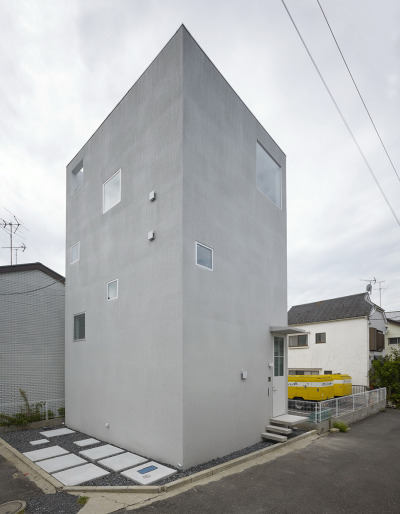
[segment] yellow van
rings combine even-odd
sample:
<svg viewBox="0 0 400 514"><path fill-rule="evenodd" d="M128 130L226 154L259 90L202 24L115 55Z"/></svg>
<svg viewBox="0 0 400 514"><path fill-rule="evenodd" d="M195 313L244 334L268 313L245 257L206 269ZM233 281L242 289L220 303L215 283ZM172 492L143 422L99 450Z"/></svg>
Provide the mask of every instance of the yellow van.
<svg viewBox="0 0 400 514"><path fill-rule="evenodd" d="M334 385L334 396L339 397L353 394L352 393L352 379L350 375L344 374L333 374L332 377Z"/></svg>
<svg viewBox="0 0 400 514"><path fill-rule="evenodd" d="M330 399L334 398L334 381L332 375L288 375L288 399L299 398L306 400L311 400L318 401Z"/></svg>

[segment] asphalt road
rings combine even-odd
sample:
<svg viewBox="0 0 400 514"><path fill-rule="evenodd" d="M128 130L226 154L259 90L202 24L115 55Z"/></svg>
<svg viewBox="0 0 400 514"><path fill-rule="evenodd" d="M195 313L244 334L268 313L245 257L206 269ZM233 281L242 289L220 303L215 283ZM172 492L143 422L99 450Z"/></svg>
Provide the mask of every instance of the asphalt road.
<svg viewBox="0 0 400 514"><path fill-rule="evenodd" d="M41 489L37 486L19 471L0 454L0 505L7 502L15 500L21 500L25 501L30 498L36 497L44 494Z"/></svg>
<svg viewBox="0 0 400 514"><path fill-rule="evenodd" d="M310 514L349 513L365 514L372 513L400 513L400 410L387 410L353 424L349 433L331 434L321 437L305 448L291 452L273 461L191 490L163 501L156 502L137 510L142 514L219 513L239 514L282 513Z"/></svg>

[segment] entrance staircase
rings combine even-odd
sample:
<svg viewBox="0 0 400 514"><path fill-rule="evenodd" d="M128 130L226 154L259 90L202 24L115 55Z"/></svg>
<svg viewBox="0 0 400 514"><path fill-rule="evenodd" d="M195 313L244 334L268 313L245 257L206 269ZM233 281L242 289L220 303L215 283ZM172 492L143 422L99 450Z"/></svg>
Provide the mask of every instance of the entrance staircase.
<svg viewBox="0 0 400 514"><path fill-rule="evenodd" d="M292 427L307 420L306 417L287 414L284 414L270 419L270 423L265 427L266 431L261 434L262 439L283 442L287 441L287 436L292 433Z"/></svg>

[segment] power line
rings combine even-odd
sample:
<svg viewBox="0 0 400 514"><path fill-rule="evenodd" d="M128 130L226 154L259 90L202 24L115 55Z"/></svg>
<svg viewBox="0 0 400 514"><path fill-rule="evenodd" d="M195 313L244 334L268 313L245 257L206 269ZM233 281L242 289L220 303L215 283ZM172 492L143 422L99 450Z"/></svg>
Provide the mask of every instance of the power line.
<svg viewBox="0 0 400 514"><path fill-rule="evenodd" d="M37 291L42 290L51 286L57 283L60 283L57 281L55 281L45 286L31 290L21 292L7 293L0 293L0 296L19 295L22 294L26 294Z"/></svg>
<svg viewBox="0 0 400 514"><path fill-rule="evenodd" d="M364 100L359 89L351 72L344 56L327 18L319 0L316 0L321 10L330 31L337 47L341 56L350 76L360 98L362 102L372 124L378 137L385 152L398 179L400 182L400 178L398 173L393 162L392 161L380 135L378 130L372 118Z"/></svg>
<svg viewBox="0 0 400 514"><path fill-rule="evenodd" d="M400 220L397 216L393 208L385 194L369 163L352 131L340 109L334 97L322 75L303 38L293 18L292 17L288 8L286 5L284 0L281 0L295 29L303 44L316 70L328 93L340 116L356 146L366 165L377 186L381 193L385 201L392 213L398 225L400 226Z"/></svg>

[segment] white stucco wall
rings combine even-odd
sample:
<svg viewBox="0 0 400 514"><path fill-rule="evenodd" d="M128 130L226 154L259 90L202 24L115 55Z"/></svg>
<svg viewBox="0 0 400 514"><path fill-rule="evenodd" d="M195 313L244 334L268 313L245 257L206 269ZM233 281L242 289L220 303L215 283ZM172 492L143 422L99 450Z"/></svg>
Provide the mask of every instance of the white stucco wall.
<svg viewBox="0 0 400 514"><path fill-rule="evenodd" d="M400 346L399 344L389 344L389 339L392 338L400 338L400 326L399 324L388 321L387 323L388 331L385 335L385 351L386 353L390 352L391 348L395 348L399 350Z"/></svg>
<svg viewBox="0 0 400 514"><path fill-rule="evenodd" d="M289 369L318 369L321 375L326 369L335 372L349 374L352 378L352 383L359 385L368 385L369 355L369 323L367 318L359 318L355 319L342 320L293 326L305 330L308 335L308 347L289 348L288 357ZM315 334L326 332L326 343L315 344Z"/></svg>

